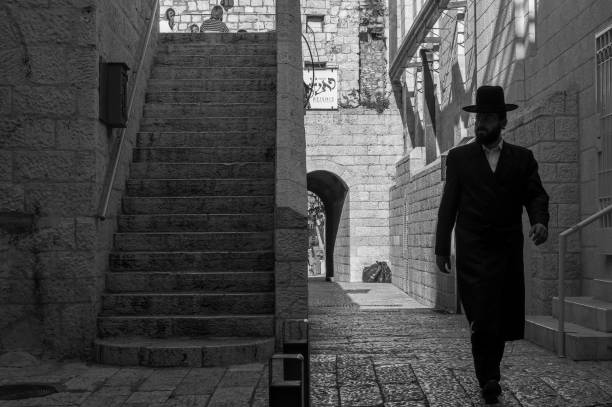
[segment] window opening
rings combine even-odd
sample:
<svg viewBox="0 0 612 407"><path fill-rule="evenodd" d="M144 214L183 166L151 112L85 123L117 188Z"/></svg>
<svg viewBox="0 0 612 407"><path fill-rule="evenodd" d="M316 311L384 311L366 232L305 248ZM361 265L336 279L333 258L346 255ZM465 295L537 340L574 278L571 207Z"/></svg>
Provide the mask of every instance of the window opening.
<svg viewBox="0 0 612 407"><path fill-rule="evenodd" d="M308 14L306 24L315 32L323 32L324 22L324 16L322 15L309 15Z"/></svg>

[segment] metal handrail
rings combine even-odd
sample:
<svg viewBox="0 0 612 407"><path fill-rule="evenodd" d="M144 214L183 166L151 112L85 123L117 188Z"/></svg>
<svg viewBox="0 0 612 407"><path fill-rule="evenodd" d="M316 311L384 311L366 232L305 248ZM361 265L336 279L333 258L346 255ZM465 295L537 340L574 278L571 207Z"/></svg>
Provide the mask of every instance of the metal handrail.
<svg viewBox="0 0 612 407"><path fill-rule="evenodd" d="M567 236L581 229L606 214L610 212L612 213L612 205L609 206L588 217L570 228L565 230L559 234L559 258L558 256L559 303L558 333L559 343L558 351L559 357L565 357L565 312L564 308L565 294L565 281L564 272L565 266L564 262L567 240Z"/></svg>
<svg viewBox="0 0 612 407"><path fill-rule="evenodd" d="M131 92L129 102L127 106L127 120L129 122L134 106L134 102L136 94L136 89L141 73L154 26L158 23L158 19L155 18L159 10L159 0L155 0L155 3L153 7L153 14L150 20L146 38L142 50L133 86ZM116 177L119 161L121 154L127 129L127 126L121 129L119 144L115 156L110 177L105 185L105 189L102 195L103 199L99 216L100 220L105 220L107 213L112 192L112 188Z"/></svg>

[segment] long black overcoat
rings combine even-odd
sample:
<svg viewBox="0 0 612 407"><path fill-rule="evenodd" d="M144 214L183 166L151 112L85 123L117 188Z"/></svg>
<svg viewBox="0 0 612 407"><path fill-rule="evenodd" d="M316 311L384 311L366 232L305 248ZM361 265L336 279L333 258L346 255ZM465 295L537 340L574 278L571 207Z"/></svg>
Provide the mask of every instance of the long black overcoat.
<svg viewBox="0 0 612 407"><path fill-rule="evenodd" d="M475 142L450 149L446 161L446 179L438 215L435 254L450 256L451 232L455 225L456 258L459 293L468 321L502 336L506 340L523 339L525 313L524 294L522 207L526 208L531 225L539 223L549 227L548 196L543 187L538 172L538 165L531 151L504 141L495 173L490 167L481 145Z"/></svg>

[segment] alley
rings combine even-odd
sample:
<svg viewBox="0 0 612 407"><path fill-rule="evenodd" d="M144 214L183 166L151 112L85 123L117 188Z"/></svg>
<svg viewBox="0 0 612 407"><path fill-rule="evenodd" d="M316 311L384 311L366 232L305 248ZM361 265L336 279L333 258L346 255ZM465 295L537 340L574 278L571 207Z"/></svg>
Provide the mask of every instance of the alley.
<svg viewBox="0 0 612 407"><path fill-rule="evenodd" d="M416 407L479 406L483 404L473 375L467 328L463 316L436 312L421 305L391 284L337 283L313 280L309 284L311 360L311 407L349 406ZM40 364L21 367L0 367L0 384L31 382L55 384L60 392L46 397L11 401L0 401L0 407L74 406L89 407L207 407L268 406L266 364L258 363L217 368L166 368L120 367L74 362L47 361ZM509 345L502 366L503 406L544 407L612 406L612 361L579 362L563 359L527 341L520 341Z"/></svg>
<svg viewBox="0 0 612 407"><path fill-rule="evenodd" d="M468 330L463 315L446 314L423 308L391 284L335 283L318 281L309 283L311 356L311 390L313 407L340 406L484 406L473 372ZM612 406L612 362L576 362L559 358L554 354L527 341L518 341L507 346L502 365L503 406L531 406L535 407L556 406Z"/></svg>

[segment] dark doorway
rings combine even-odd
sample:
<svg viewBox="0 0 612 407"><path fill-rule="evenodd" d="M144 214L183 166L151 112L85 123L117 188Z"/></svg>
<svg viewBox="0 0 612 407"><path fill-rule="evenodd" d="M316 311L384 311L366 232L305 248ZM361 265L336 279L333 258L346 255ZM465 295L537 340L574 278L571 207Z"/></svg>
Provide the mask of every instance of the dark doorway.
<svg viewBox="0 0 612 407"><path fill-rule="evenodd" d="M317 195L323 203L325 210L325 219L326 223L325 232L325 259L326 279L330 280L334 275L334 252L336 244L336 239L341 221L341 217L348 222L348 216L343 216L343 209L348 191L348 187L344 181L336 175L328 171L319 170L308 173L307 178L307 189ZM342 229L348 234L348 226Z"/></svg>

